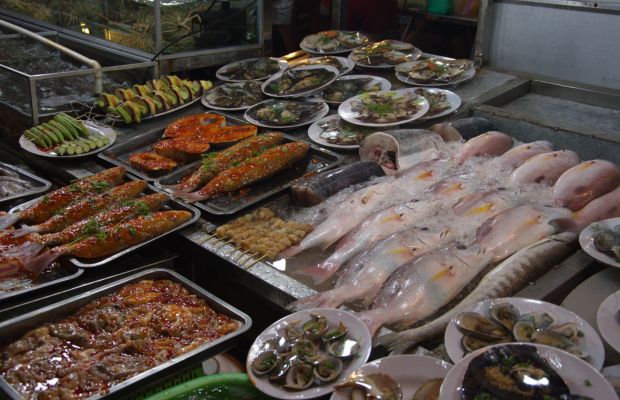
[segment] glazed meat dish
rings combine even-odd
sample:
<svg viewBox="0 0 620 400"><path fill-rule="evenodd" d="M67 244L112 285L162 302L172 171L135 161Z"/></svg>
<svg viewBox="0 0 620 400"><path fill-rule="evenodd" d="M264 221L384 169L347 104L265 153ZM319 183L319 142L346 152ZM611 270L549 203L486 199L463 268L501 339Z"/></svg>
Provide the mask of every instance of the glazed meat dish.
<svg viewBox="0 0 620 400"><path fill-rule="evenodd" d="M32 330L3 348L0 358L0 373L25 399L81 399L104 393L112 386L240 328L240 322L218 313L209 307L204 300L192 294L179 284L168 280L144 280L139 282L126 285L116 292L93 301L68 317Z"/></svg>

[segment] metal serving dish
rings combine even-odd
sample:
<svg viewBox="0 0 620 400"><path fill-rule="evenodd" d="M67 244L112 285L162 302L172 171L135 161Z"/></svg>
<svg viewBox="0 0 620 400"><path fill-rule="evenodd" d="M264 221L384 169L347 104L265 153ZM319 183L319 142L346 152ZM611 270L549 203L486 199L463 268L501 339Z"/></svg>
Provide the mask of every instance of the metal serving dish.
<svg viewBox="0 0 620 400"><path fill-rule="evenodd" d="M15 166L8 164L4 163L0 163L0 169L8 170L17 173L21 179L28 181L34 185L33 189L20 193L0 199L0 203L4 203L8 201L47 191L51 187L51 183L44 179L39 177L34 174Z"/></svg>
<svg viewBox="0 0 620 400"><path fill-rule="evenodd" d="M98 267L106 264L124 255L176 231L184 228L196 222L200 216L200 210L183 202L178 201L173 198L171 198L167 205L162 210L183 210L192 213L192 217L189 220L173 229L161 235L141 243L135 245L110 256L100 259L91 260L88 262L81 261L73 257L69 259L76 266L84 268L89 268ZM42 196L21 204L13 208L9 211L10 213L17 212L24 210L36 202L40 201L43 196ZM161 191L149 184L143 194L147 195ZM137 180L137 178L128 175L129 179Z"/></svg>
<svg viewBox="0 0 620 400"><path fill-rule="evenodd" d="M79 277L84 271L84 269L76 267L75 265L69 264L68 265L55 267L50 271L43 273L35 282L26 283L23 288L15 290L4 290L13 279L7 280L0 281L0 302L7 300L12 300L19 297L29 295L41 289L56 285Z"/></svg>
<svg viewBox="0 0 620 400"><path fill-rule="evenodd" d="M103 395L93 396L89 399L97 399L107 395L112 395L116 398L123 394L127 394L156 382L173 371L177 371L182 369L234 347L240 336L249 330L252 324L251 318L246 314L203 289L199 286L171 270L163 269L150 269L116 281L101 287L61 301L40 309L0 323L0 330L2 334L2 344L6 344L17 339L28 331L47 323L55 321L76 312L80 308L94 300L117 291L124 285L143 280L167 279L182 285L191 293L203 298L212 309L219 313L224 314L241 322L239 329L220 338L204 344L185 354L170 360L135 376L117 385L113 385L107 393ZM4 378L0 376L0 389L8 398L17 400L22 398Z"/></svg>
<svg viewBox="0 0 620 400"><path fill-rule="evenodd" d="M205 201L194 203L196 207L214 215L230 215L251 206L268 197L289 188L295 180L306 175L318 173L336 166L342 163L344 159L341 155L311 144L308 154L301 160L271 177L241 189L242 194L234 194L230 196L222 195ZM181 168L168 175L157 180L154 184L162 190L168 191L163 186L176 184L184 177L197 169L200 164L200 160ZM285 143L303 140L285 134Z"/></svg>

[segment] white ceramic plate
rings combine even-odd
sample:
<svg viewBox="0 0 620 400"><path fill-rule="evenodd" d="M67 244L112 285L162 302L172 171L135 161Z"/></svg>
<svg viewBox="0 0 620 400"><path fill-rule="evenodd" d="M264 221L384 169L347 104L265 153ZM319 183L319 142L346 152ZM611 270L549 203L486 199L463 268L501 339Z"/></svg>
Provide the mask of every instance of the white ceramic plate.
<svg viewBox="0 0 620 400"><path fill-rule="evenodd" d="M308 135L311 140L318 144L322 146L334 148L339 149L351 150L359 148L359 144L348 145L334 144L329 142L325 139L320 136L324 130L319 127L319 124L323 122L341 118L336 114L334 114L323 118L315 122L309 127L308 131Z"/></svg>
<svg viewBox="0 0 620 400"><path fill-rule="evenodd" d="M222 85L213 88L203 94L201 98L201 102L205 107L217 110L228 111L240 111L245 110L253 106L253 105L242 106L238 107L230 107L230 108L214 105L207 101L207 94L212 90L224 85L231 86L238 86L240 87L244 85L244 83L238 82L231 82L229 83L225 83ZM261 97L262 99L262 92Z"/></svg>
<svg viewBox="0 0 620 400"><path fill-rule="evenodd" d="M353 314L347 311L336 309L321 308L301 311L287 316L277 321L271 325L257 337L251 347L247 357L246 367L249 378L258 389L268 395L280 399L309 399L323 396L333 391L333 386L343 381L354 371L363 365L369 357L372 345L372 339L366 325ZM315 386L302 391L291 391L270 383L267 378L257 377L252 370L251 363L256 357L267 340L275 338L289 324L294 321L308 321L311 313L324 316L332 325L336 325L341 321L348 329L348 337L358 340L360 347L358 355L346 364L340 377L333 383L320 386Z"/></svg>
<svg viewBox="0 0 620 400"><path fill-rule="evenodd" d="M517 344L536 347L539 355L563 378L569 389L572 394L587 396L593 399L617 399L616 395L612 387L598 371L589 364L573 355L561 350L547 346L527 343L529 344ZM501 345L484 348L472 353L457 363L448 373L441 387L439 400L461 400L461 394L460 388L468 366L472 359L487 350Z"/></svg>
<svg viewBox="0 0 620 400"><path fill-rule="evenodd" d="M219 68L216 72L216 77L223 81L232 82L244 82L249 80L241 79L233 79L229 78L221 74L226 71L230 68L242 63L257 60L263 57L257 57L255 58L250 58L233 62L223 66ZM271 57L271 59L277 61L279 65L279 70L281 71L285 70L288 66L287 61ZM268 78L274 74L270 74L253 80L261 81Z"/></svg>
<svg viewBox="0 0 620 400"><path fill-rule="evenodd" d="M330 50L320 50L308 47L303 44L305 37L303 38L299 45L301 49L310 54L315 55L324 55L341 54L346 53L351 51L355 48L360 46L352 47L340 47ZM365 39L364 43L359 45L362 46L368 42L367 36L359 32L356 33ZM306 35L309 36L311 35Z"/></svg>
<svg viewBox="0 0 620 400"><path fill-rule="evenodd" d="M599 262L615 267L620 268L620 263L613 257L598 250L594 244L592 224L591 224L581 231L579 238L579 242L584 251ZM612 228L615 226L620 224L620 218L613 218L593 223L596 224L600 224L608 228Z"/></svg>
<svg viewBox="0 0 620 400"><path fill-rule="evenodd" d="M617 318L617 314L620 310L620 291L617 291L606 298L601 304L597 312L597 324L602 337L616 352L620 352L620 323Z"/></svg>
<svg viewBox="0 0 620 400"><path fill-rule="evenodd" d="M453 365L433 357L418 355L395 355L376 360L368 363L357 370L366 374L373 374L380 373L387 374L400 384L404 400L410 400L422 384L431 379L440 378L444 378ZM332 395L331 400L349 400L349 390L341 390L335 391Z"/></svg>
<svg viewBox="0 0 620 400"><path fill-rule="evenodd" d="M450 106L450 108L440 113L431 116L425 115L419 118L421 120L428 120L443 117L450 114L455 111L460 107L461 103L461 98L455 93L451 91L443 89L435 88L420 88L432 93L438 93L442 92L446 94L446 99Z"/></svg>
<svg viewBox="0 0 620 400"><path fill-rule="evenodd" d="M581 350L591 356L585 359L599 371L602 367L604 362L605 356L603 343L594 329L583 319L571 311L557 305L541 301L523 298L509 298L491 299L480 302L464 309L463 311L472 311L488 316L488 311L493 304L502 303L508 303L514 306L521 314L525 314L536 311L543 312L547 312L553 315L557 318L557 323L574 322L579 330L584 333L584 337L577 342ZM463 335L457 328L453 318L449 323L445 332L444 340L448 355L453 362L457 362L465 357L464 351L461 345L461 340Z"/></svg>
<svg viewBox="0 0 620 400"><path fill-rule="evenodd" d="M395 68L395 74L397 79L404 83L416 86L427 87L440 87L456 85L471 79L476 75L476 71L475 66L472 65L471 68L467 69L461 76L454 80L450 82L439 82L421 83L410 78L407 73L399 71L398 68ZM422 62L425 60L421 60L417 61L413 61L405 63L398 65L413 64L418 62Z"/></svg>
<svg viewBox="0 0 620 400"><path fill-rule="evenodd" d="M249 123L263 127L277 129L285 129L298 127L308 125L322 118L329 113L329 106L323 101L309 99L308 102L322 103L322 107L320 111L296 122L288 125L282 125L272 124L268 122L263 122L252 117L250 113L253 109L257 109L267 104L283 101L297 102L299 103L304 101L286 100L280 100L270 99L255 105L246 110L244 117Z"/></svg>
<svg viewBox="0 0 620 400"><path fill-rule="evenodd" d="M373 94L381 93L388 94L402 95L407 93L411 93L418 97L417 102L419 103L420 107L418 111L410 116L409 118L392 122L382 123L360 121L358 118L360 114L352 110L352 103L355 102L360 101L361 96L366 96L369 94L362 94L348 99L339 106L338 113L343 119L354 124L371 127L384 127L405 124L413 121L421 117L428 111L429 105L428 101L424 98L414 93L412 89L399 89L401 90L374 92L370 92Z"/></svg>
<svg viewBox="0 0 620 400"><path fill-rule="evenodd" d="M110 140L108 144L88 152L80 154L68 155L58 155L52 151L53 152L48 152L41 150L32 142L23 135L19 138L20 147L26 151L33 154L44 157L66 159L85 157L96 154L104 150L113 145L116 139L116 132L110 127L98 124L92 121L82 121L88 129L90 133L97 134L107 137Z"/></svg>
<svg viewBox="0 0 620 400"><path fill-rule="evenodd" d="M326 56L322 56L320 57L315 57L304 60L294 65L293 67L301 66L318 65L325 65L332 66L338 69L340 76L344 75L352 71L355 67L355 63L350 59L345 57L335 56L328 56L337 59L340 64L340 67L337 67L331 64L328 64L322 61Z"/></svg>
<svg viewBox="0 0 620 400"><path fill-rule="evenodd" d="M353 51L348 57L358 66L363 68L376 69L387 69L394 68L397 64L383 63L375 65L371 65L358 62L353 59ZM419 48L415 47L408 53L408 58L409 62L417 60L422 56L422 52ZM393 40L393 42L398 43L405 43L397 40Z"/></svg>
<svg viewBox="0 0 620 400"><path fill-rule="evenodd" d="M274 75L264 82L261 87L264 94L272 97L281 98L292 98L308 96L317 91L329 85L338 78L338 69L334 67L325 65L311 65L307 66L293 67ZM271 82L280 78L284 74L293 69L296 70L305 70L322 69L328 71L334 75L319 86L310 89L305 91L292 94L281 95L268 91L267 87Z"/></svg>
<svg viewBox="0 0 620 400"><path fill-rule="evenodd" d="M365 87L381 84L380 91L386 91L391 89L391 83L386 79L381 77L370 75L345 75L347 76L342 76L335 80L332 84L341 81L360 79L371 78L372 80ZM332 101L328 100L323 97L323 92L330 86L328 86L317 94L316 97L332 105L338 105L342 103L338 101Z"/></svg>

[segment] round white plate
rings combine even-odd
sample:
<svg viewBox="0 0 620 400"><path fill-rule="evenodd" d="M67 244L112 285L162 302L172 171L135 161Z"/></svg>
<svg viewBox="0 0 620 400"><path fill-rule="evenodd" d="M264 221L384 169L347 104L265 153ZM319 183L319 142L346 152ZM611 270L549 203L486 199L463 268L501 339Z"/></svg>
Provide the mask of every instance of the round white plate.
<svg viewBox="0 0 620 400"><path fill-rule="evenodd" d="M229 68L248 61L252 61L257 60L264 57L257 57L255 58L250 58L233 62L223 66L219 68L216 72L216 77L222 81L231 82L244 82L249 81L244 79L231 79L221 74ZM270 57L273 60L277 61L279 65L280 72L285 70L288 66L287 61L281 59ZM260 78L253 79L259 81L264 80L268 78L274 74L270 74Z"/></svg>
<svg viewBox="0 0 620 400"><path fill-rule="evenodd" d="M52 152L46 152L40 149L23 135L19 139L20 147L26 151L33 154L44 157L66 159L85 157L96 154L104 150L113 145L116 139L116 132L110 127L98 124L92 121L82 121L91 133L98 134L106 137L109 139L109 143L101 147L85 153L70 155L58 155Z"/></svg>
<svg viewBox="0 0 620 400"><path fill-rule="evenodd" d="M371 127L384 127L405 124L413 121L421 117L428 111L429 105L428 101L423 97L416 95L421 106L417 112L406 119L387 123L377 123L360 121L356 118L360 115L352 110L352 103L359 100L361 96L365 96L369 94L362 94L348 99L341 104L338 109L338 115L345 120L354 124ZM400 90L389 91L371 92L372 94L383 93L394 93L398 95L406 93L413 93L413 89L398 89Z"/></svg>
<svg viewBox="0 0 620 400"><path fill-rule="evenodd" d="M464 309L463 312L468 311L476 312L488 316L488 311L493 304L502 303L508 303L514 306L521 314L525 314L536 311L543 312L547 312L553 315L557 318L558 323L574 322L579 330L584 333L584 337L580 338L578 343L581 350L590 355L586 360L598 370L602 368L605 359L604 346L599 336L593 328L583 319L571 311L557 305L537 300L515 297L507 298L491 299L480 302ZM462 349L461 342L463 335L457 328L453 318L449 323L445 331L444 340L447 352L451 360L456 363L465 357L464 349Z"/></svg>
<svg viewBox="0 0 620 400"><path fill-rule="evenodd" d="M261 88L263 93L266 95L277 98L289 98L302 97L310 95L315 92L329 85L338 78L338 69L334 67L325 65L310 65L308 66L293 67L281 72L276 74L271 77L262 84ZM282 95L271 93L266 90L268 85L273 81L280 78L284 74L288 71L293 69L298 70L302 70L323 69L329 71L334 75L320 86L304 91L293 94Z"/></svg>
<svg viewBox="0 0 620 400"><path fill-rule="evenodd" d="M406 400L411 399L420 386L429 380L437 378L444 378L452 367L452 364L433 357L418 355L395 355L376 360L368 363L357 370L366 374L375 374L380 373L387 374L400 384L403 396L402 398ZM351 396L348 396L349 390L341 390L334 391L330 400L349 400Z"/></svg>
<svg viewBox="0 0 620 400"><path fill-rule="evenodd" d="M358 75L350 75L342 76L335 80L332 84L339 81L348 80L368 78L372 78L372 81L367 84L367 86L371 86L379 83L381 86L380 91L386 91L391 89L391 83L386 79L381 77L370 75L366 75L360 74ZM342 103L337 101L329 101L323 97L323 90L316 95L316 97L332 105L338 105ZM326 87L324 90L329 87Z"/></svg>
<svg viewBox="0 0 620 400"><path fill-rule="evenodd" d="M355 67L355 63L350 59L345 57L335 56L328 56L336 59L340 62L341 66L340 68L334 66L330 64L321 63L321 61L325 56L315 57L304 60L296 64L291 68L299 66L320 65L324 65L331 66L338 69L340 77L352 71Z"/></svg>
<svg viewBox="0 0 620 400"><path fill-rule="evenodd" d="M306 52L312 55L324 55L341 54L346 53L351 51L356 48L360 46L352 47L340 47L330 50L319 50L307 47L308 46L303 45L303 40L306 38L304 37L300 43L299 47ZM365 38L365 43L361 44L360 47L369 42L367 36L359 32L356 32Z"/></svg>
<svg viewBox="0 0 620 400"><path fill-rule="evenodd" d="M620 310L620 291L617 291L606 298L601 304L598 309L596 319L597 317L597 324L602 337L616 352L620 352L620 322L618 321L617 314Z"/></svg>
<svg viewBox="0 0 620 400"><path fill-rule="evenodd" d="M394 68L397 64L383 63L375 65L370 65L362 63L356 61L352 59L353 53L350 53L348 56L356 65L362 68L375 69L387 69ZM422 55L422 52L419 48L415 47L407 54L409 54L408 58L411 62L419 59ZM395 40L392 42L401 43L405 43L400 41Z"/></svg>
<svg viewBox="0 0 620 400"><path fill-rule="evenodd" d="M395 74L397 79L404 83L416 86L425 87L440 87L456 85L471 79L476 75L476 71L475 66L472 65L472 67L468 69L459 77L453 81L449 82L439 82L421 83L414 80L409 77L407 73L401 72L396 67ZM398 64L400 65L417 62L419 61L413 61L408 63Z"/></svg>
<svg viewBox="0 0 620 400"><path fill-rule="evenodd" d="M432 93L437 93L442 92L446 94L446 99L450 106L450 108L440 113L430 116L425 115L419 118L421 120L428 120L443 117L450 114L455 111L460 107L461 103L461 98L455 93L451 91L443 89L435 88L429 88L423 87L423 89Z"/></svg>
<svg viewBox="0 0 620 400"><path fill-rule="evenodd" d="M327 308L319 308L301 311L287 316L277 321L271 325L257 337L251 347L247 357L246 367L249 378L258 389L268 395L280 399L309 399L323 396L333 391L333 386L343 381L354 371L363 365L369 357L372 345L372 339L366 325L352 313L343 310ZM251 363L257 356L265 341L274 338L290 323L294 321L305 321L310 319L310 313L322 315L332 324L337 324L341 321L348 329L348 337L358 340L360 349L357 357L351 359L346 365L339 379L332 383L320 386L315 386L302 391L291 391L270 383L267 378L258 378L251 369Z"/></svg>
<svg viewBox="0 0 620 400"><path fill-rule="evenodd" d="M620 263L613 257L598 250L594 244L592 224L590 224L580 233L579 242L584 251L599 262L615 267L620 268ZM613 218L605 220L599 222L595 222L595 224L600 224L608 228L612 228L620 223L620 218Z"/></svg>
<svg viewBox="0 0 620 400"><path fill-rule="evenodd" d="M359 144L352 145L348 145L334 144L329 142L320 136L323 131L318 125L322 122L340 118L338 114L333 114L316 121L309 127L308 131L308 135L311 140L318 144L322 146L338 149L351 150L359 148Z"/></svg>
<svg viewBox="0 0 620 400"><path fill-rule="evenodd" d="M321 110L314 114L293 124L287 125L280 125L265 123L258 120L249 115L250 111L255 108L260 108L265 104L269 102L289 101L294 102L302 102L304 101L286 100L280 100L270 99L257 104L247 109L244 115L245 120L252 124L263 127L267 128L280 129L285 129L299 127L307 125L312 123L322 118L329 113L329 106L324 102L317 99L308 99L308 102L312 102L321 103L323 106Z"/></svg>
<svg viewBox="0 0 620 400"><path fill-rule="evenodd" d="M572 394L587 396L593 399L617 399L616 395L612 387L598 371L589 364L573 355L564 351L552 347L530 343L521 345L533 346L537 348L538 353L564 380ZM473 358L487 350L501 345L484 348L472 353L457 363L448 373L441 387L439 400L461 400L461 394L460 387L469 364Z"/></svg>
<svg viewBox="0 0 620 400"><path fill-rule="evenodd" d="M239 107L232 107L228 108L220 106L213 105L206 100L207 93L211 90L215 89L216 87L214 87L202 95L201 102L205 107L217 110L228 111L240 111L245 110L253 106L251 105ZM231 82L227 83L222 84L224 85L216 86L219 87L225 85L232 85L241 87L245 83L237 82ZM262 92L261 95L262 98Z"/></svg>

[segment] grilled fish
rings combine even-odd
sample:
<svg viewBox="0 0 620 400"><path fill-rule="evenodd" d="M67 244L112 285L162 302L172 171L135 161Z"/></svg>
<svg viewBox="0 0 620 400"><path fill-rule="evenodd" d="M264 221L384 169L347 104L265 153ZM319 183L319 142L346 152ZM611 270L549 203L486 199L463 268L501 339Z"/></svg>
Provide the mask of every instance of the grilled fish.
<svg viewBox="0 0 620 400"><path fill-rule="evenodd" d="M226 170L219 174L199 191L190 193L178 193L177 196L186 201L200 201L208 199L220 194L231 192L263 179L271 176L291 164L303 158L309 150L309 144L301 142L293 142L268 149L260 155L246 160L240 165Z"/></svg>
<svg viewBox="0 0 620 400"><path fill-rule="evenodd" d="M178 166L177 162L173 160L151 151L146 152L133 153L129 158L129 162L132 167L139 170L155 174L162 174L173 170Z"/></svg>
<svg viewBox="0 0 620 400"><path fill-rule="evenodd" d="M86 196L102 193L111 187L116 186L121 183L126 173L125 169L121 167L115 167L87 177L83 178L46 195L37 203L23 211L0 216L0 229L4 229L20 221L30 224L36 224L44 222L54 215L57 211Z"/></svg>
<svg viewBox="0 0 620 400"><path fill-rule="evenodd" d="M224 126L216 129L199 127L195 136L195 137L213 144L219 144L232 143L250 137L255 136L257 132L257 127L254 125L242 125L234 126L236 125Z"/></svg>
<svg viewBox="0 0 620 400"><path fill-rule="evenodd" d="M152 146L152 150L156 153L164 157L180 162L188 162L196 159L203 153L209 150L210 146L209 142L198 137L190 136L184 136L177 138L159 141Z"/></svg>
<svg viewBox="0 0 620 400"><path fill-rule="evenodd" d="M219 114L207 113L191 115L176 120L167 126L163 135L164 138L171 138L194 135L197 131L197 127L201 127L205 130L211 128L216 129L223 126L225 123L225 117Z"/></svg>
<svg viewBox="0 0 620 400"><path fill-rule="evenodd" d="M278 132L269 132L264 134L248 138L234 145L229 148L216 153L211 153L204 156L201 166L186 180L176 185L169 186L175 192L188 192L196 189L204 185L219 173L247 159L255 156L276 145L284 140L284 136Z"/></svg>

